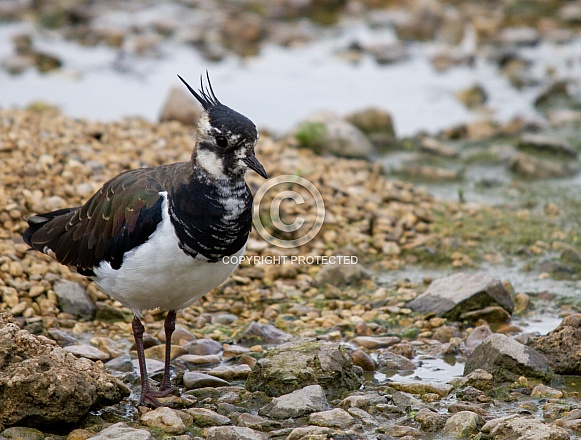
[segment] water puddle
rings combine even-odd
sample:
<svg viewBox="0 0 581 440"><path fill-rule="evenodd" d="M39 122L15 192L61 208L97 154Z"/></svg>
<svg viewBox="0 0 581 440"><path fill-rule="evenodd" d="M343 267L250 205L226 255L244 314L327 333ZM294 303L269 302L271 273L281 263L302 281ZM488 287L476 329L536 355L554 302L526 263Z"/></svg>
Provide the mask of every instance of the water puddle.
<svg viewBox="0 0 581 440"><path fill-rule="evenodd" d="M248 115L260 126L276 131L286 131L311 112L322 109L331 109L343 114L372 105L389 110L394 116L398 136L412 135L420 130L434 131L457 124L478 119L479 115L468 111L454 96L458 91L478 83L484 87L488 95L487 104L496 119L503 121L518 115L530 118L538 117L532 103L542 86L532 86L522 90L515 89L499 73L495 63L479 57L473 66L458 66L436 73L429 60L439 47L431 43L406 45L408 57L397 63L381 65L365 55L357 64L339 58L338 53L352 43L371 40L386 43L395 39L389 30L371 30L362 23L347 23L334 29L333 33L303 47L291 49L267 44L256 58L241 59L232 55L219 63L211 63L205 60L192 48L171 41L162 43L157 57L135 57L108 47L84 47L49 33L39 34L28 23L0 25L0 60L12 54L11 36L24 32L33 32L35 48L55 55L63 61L65 68L53 73L42 75L30 69L21 75L11 76L0 69L0 107L25 106L32 101L41 100L58 106L70 116L111 121L130 114L156 120L169 88L180 84L175 75L180 74L196 84L200 73L209 70L219 96L231 106ZM581 72L581 64L577 55L581 49L581 39L564 45L543 43L536 47L522 50L523 55L532 62L531 75L544 78L547 67L554 68L558 74L578 77ZM468 32L464 45L468 49L474 45Z"/></svg>

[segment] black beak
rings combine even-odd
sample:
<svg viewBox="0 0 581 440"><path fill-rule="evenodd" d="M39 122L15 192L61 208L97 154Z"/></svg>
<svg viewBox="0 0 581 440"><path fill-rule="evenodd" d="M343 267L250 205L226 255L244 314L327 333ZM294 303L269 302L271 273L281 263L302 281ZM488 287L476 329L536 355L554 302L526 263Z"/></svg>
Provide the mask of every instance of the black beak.
<svg viewBox="0 0 581 440"><path fill-rule="evenodd" d="M263 166L257 159L255 155L251 155L243 160L250 169L251 169L261 176L267 180L268 176Z"/></svg>

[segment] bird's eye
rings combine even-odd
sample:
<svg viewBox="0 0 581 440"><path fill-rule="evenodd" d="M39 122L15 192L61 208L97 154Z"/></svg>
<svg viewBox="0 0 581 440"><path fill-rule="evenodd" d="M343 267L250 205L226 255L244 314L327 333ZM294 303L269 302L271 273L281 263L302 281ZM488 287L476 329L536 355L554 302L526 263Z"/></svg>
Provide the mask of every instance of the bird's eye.
<svg viewBox="0 0 581 440"><path fill-rule="evenodd" d="M219 147L224 148L228 146L228 144L227 140L224 136L220 135L219 135L215 137L216 143Z"/></svg>

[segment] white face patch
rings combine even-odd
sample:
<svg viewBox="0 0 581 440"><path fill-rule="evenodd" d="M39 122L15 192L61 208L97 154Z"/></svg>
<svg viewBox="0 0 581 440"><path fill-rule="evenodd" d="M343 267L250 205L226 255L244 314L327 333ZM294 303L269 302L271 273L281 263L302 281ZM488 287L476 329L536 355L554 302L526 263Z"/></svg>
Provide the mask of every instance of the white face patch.
<svg viewBox="0 0 581 440"><path fill-rule="evenodd" d="M225 178L223 162L215 153L206 149L198 149L196 157L197 162L199 166L205 170L208 174L217 179Z"/></svg>
<svg viewBox="0 0 581 440"><path fill-rule="evenodd" d="M197 127L198 135L198 140L200 141L212 135L214 128L211 126L208 113L204 111L200 116Z"/></svg>

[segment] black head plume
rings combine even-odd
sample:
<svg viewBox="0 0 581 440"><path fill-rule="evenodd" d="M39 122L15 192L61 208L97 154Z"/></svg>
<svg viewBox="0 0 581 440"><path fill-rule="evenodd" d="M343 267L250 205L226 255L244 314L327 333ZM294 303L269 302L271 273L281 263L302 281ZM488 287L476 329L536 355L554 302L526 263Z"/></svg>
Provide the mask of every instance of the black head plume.
<svg viewBox="0 0 581 440"><path fill-rule="evenodd" d="M200 76L200 89L197 93L179 74L178 77L184 84L188 89L196 98L205 110L210 110L217 105L221 104L214 92L211 84L208 71L206 69L206 76L208 85L204 87L203 80L203 75Z"/></svg>

